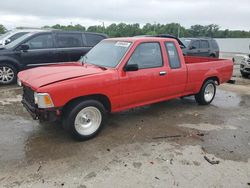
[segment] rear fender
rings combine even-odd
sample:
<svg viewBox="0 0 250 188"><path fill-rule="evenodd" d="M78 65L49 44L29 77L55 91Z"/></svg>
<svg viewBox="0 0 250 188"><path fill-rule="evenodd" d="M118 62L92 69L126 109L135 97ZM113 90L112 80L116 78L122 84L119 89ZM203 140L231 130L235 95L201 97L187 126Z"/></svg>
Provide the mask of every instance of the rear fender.
<svg viewBox="0 0 250 188"><path fill-rule="evenodd" d="M198 85L197 86L195 90L197 94L198 93L203 85L207 80L211 79L217 82L218 86L221 82L220 78L220 74L217 70L213 69L214 70L209 70L204 76L204 78L200 84Z"/></svg>

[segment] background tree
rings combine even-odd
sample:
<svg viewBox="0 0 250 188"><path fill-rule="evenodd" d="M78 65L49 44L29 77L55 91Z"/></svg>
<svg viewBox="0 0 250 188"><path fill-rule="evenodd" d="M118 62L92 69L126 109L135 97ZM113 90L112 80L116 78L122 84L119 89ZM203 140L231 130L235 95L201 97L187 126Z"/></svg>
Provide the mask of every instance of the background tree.
<svg viewBox="0 0 250 188"><path fill-rule="evenodd" d="M0 34L2 34L6 32L7 30L1 23L0 25Z"/></svg>

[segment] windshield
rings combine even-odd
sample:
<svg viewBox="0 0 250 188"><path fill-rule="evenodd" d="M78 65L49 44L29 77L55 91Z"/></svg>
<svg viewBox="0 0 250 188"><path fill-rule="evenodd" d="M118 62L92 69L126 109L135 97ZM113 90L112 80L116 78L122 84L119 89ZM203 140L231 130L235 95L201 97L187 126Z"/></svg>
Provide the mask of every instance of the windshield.
<svg viewBox="0 0 250 188"><path fill-rule="evenodd" d="M0 40L1 40L8 36L9 35L10 35L14 32L11 31L9 32L8 32L0 36Z"/></svg>
<svg viewBox="0 0 250 188"><path fill-rule="evenodd" d="M26 34L17 39L10 43L4 46L4 47L8 49L11 48L12 48L19 44L19 43L23 41L32 35L33 34L30 33Z"/></svg>
<svg viewBox="0 0 250 188"><path fill-rule="evenodd" d="M127 51L131 44L131 42L125 42L117 41L105 40L107 41L103 41L98 44L87 53L81 60L82 61L85 63L92 64L99 66L108 67L112 67L112 68L116 67Z"/></svg>
<svg viewBox="0 0 250 188"><path fill-rule="evenodd" d="M182 38L180 39L183 44L187 47L188 47L191 42L191 40L190 39L186 39Z"/></svg>

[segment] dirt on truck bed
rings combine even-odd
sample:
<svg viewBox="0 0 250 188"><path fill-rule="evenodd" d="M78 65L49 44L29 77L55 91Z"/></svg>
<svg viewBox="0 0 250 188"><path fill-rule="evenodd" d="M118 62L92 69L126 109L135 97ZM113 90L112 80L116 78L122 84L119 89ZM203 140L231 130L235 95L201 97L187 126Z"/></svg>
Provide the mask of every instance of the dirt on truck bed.
<svg viewBox="0 0 250 188"><path fill-rule="evenodd" d="M84 142L75 142L63 129L59 122L55 123L40 123L33 120L20 103L21 97L21 89L16 86L0 87L0 187L136 187L248 187L250 183L250 88L250 84L228 84L218 87L216 98L210 106L198 106L193 97L172 100L115 114L110 115L107 125L97 138Z"/></svg>

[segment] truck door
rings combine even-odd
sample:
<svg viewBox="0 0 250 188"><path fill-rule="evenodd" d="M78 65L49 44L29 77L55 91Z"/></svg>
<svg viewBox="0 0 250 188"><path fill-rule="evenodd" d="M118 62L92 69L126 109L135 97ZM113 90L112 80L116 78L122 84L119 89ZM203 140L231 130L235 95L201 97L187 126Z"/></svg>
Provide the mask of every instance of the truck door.
<svg viewBox="0 0 250 188"><path fill-rule="evenodd" d="M141 104L162 98L165 96L164 91L166 90L167 76L167 70L163 62L163 58L162 54L160 42L146 42L138 45L131 56L126 65L132 65L137 64L140 70L134 71L124 71L120 78L121 95L120 106L124 107L132 105Z"/></svg>
<svg viewBox="0 0 250 188"><path fill-rule="evenodd" d="M187 68L185 64L181 49L177 50L176 45L178 45L178 43L170 42L165 42L164 45L166 53L164 54L166 58L166 64L169 65L168 68L167 77L168 79L166 91L166 96L173 98L177 96L180 96L184 91L186 86L187 78Z"/></svg>

